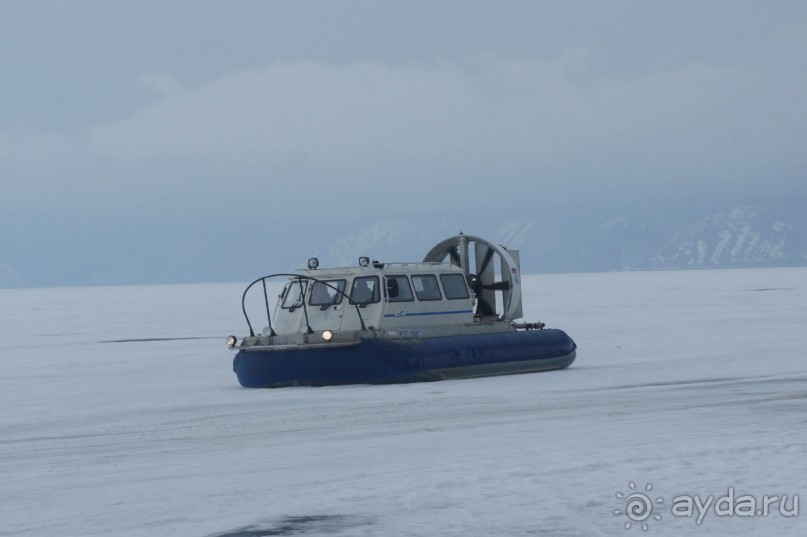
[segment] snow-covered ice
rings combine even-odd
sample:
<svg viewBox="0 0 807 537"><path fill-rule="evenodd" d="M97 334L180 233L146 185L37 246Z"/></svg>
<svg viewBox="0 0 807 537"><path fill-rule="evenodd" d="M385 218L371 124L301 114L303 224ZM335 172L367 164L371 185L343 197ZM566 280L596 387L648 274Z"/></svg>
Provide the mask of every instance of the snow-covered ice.
<svg viewBox="0 0 807 537"><path fill-rule="evenodd" d="M724 497L731 486L737 496L789 495L807 499L807 268L525 276L525 319L565 329L579 344L577 363L565 371L513 376L404 385L250 390L238 387L224 336L246 333L240 310L241 284L0 290L0 536L59 536L386 535L511 535L578 536L643 534L639 520L626 530L625 496L636 491L661 500L646 520L648 535L805 535L807 515L721 516L708 511L701 521L671 514L674 496Z"/></svg>

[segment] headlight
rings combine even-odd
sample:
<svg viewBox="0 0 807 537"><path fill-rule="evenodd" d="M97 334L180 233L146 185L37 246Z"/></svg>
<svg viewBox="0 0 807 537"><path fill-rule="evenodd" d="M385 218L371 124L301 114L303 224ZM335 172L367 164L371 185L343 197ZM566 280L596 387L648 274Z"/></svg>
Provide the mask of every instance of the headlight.
<svg viewBox="0 0 807 537"><path fill-rule="evenodd" d="M308 261L308 268L313 270L314 269L318 268L319 264L319 262L317 258L310 258Z"/></svg>
<svg viewBox="0 0 807 537"><path fill-rule="evenodd" d="M333 335L333 333L329 330L327 330L322 333L322 336L325 341L329 341L332 339Z"/></svg>
<svg viewBox="0 0 807 537"><path fill-rule="evenodd" d="M227 337L226 341L228 346L232 348L233 347L237 344L237 339L235 336L231 335Z"/></svg>

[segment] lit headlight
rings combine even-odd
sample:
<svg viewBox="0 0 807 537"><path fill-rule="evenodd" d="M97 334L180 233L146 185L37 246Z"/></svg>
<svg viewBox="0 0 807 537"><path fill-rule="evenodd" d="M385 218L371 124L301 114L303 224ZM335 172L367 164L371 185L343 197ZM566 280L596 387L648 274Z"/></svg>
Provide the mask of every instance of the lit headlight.
<svg viewBox="0 0 807 537"><path fill-rule="evenodd" d="M228 346L230 347L234 347L237 343L237 339L235 336L231 335L227 337L226 341Z"/></svg>
<svg viewBox="0 0 807 537"><path fill-rule="evenodd" d="M329 330L327 330L322 333L322 336L325 341L329 341L332 339L333 335L333 333Z"/></svg>

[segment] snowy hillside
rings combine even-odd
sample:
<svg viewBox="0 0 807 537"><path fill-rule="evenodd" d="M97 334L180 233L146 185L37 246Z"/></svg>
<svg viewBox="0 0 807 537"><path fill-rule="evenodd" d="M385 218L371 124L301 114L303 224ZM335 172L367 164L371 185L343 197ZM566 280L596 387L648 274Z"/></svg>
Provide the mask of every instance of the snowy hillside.
<svg viewBox="0 0 807 537"><path fill-rule="evenodd" d="M522 268L534 272L578 272L688 268L753 267L807 265L807 205L789 209L762 204L737 206L714 210L653 212L643 207L614 218L605 210L577 216L553 214L495 219L465 228L466 233L485 237L508 247L521 250ZM406 255L419 260L431 245L462 230L464 226L441 220L427 223L400 219L370 224L335 240L328 250L328 257L352 263L361 255L398 260Z"/></svg>
<svg viewBox="0 0 807 537"><path fill-rule="evenodd" d="M797 220L789 219L785 214L780 219L777 214L763 211L756 207L744 206L721 212L687 226L685 230L674 235L662 250L649 264L654 267L746 266L772 264L794 264L807 262L807 244L805 240L805 231Z"/></svg>
<svg viewBox="0 0 807 537"><path fill-rule="evenodd" d="M681 200L658 205L634 204L631 200L587 206L547 199L541 208L482 211L475 207L450 206L444 214L408 215L387 218L382 215L354 215L348 220L313 217L273 224L232 222L232 228L185 221L180 228L94 229L100 236L82 244L81 249L71 248L67 240L51 240L47 249L21 242L1 252L5 264L0 263L0 287L71 285L112 285L119 282L136 283L239 281L305 266L307 258L317 255L324 266L354 265L360 255L384 261L420 260L435 243L463 231L521 251L522 270L534 273L585 272L684 268L807 266L807 203L797 196L790 200L741 204L708 201L697 205ZM129 247L135 241L144 241L149 247L139 250Z"/></svg>
<svg viewBox="0 0 807 537"><path fill-rule="evenodd" d="M331 241L320 255L322 261L331 266L354 266L360 256L369 256L391 262L396 261L409 261L422 259L427 250L427 245L432 245L443 238L457 233L444 222L429 223L400 219L396 219L367 225Z"/></svg>

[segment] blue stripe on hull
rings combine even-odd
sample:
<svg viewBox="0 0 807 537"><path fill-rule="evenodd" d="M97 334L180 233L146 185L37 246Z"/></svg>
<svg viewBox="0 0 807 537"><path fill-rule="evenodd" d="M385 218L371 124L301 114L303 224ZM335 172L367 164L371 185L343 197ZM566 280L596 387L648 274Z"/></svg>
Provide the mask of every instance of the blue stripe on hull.
<svg viewBox="0 0 807 537"><path fill-rule="evenodd" d="M440 311L436 312L419 312L405 313L402 315L398 313L389 313L382 316L385 318L391 318L400 316L403 317L430 316L441 315L464 314L472 314L473 310L467 310Z"/></svg>
<svg viewBox="0 0 807 537"><path fill-rule="evenodd" d="M245 387L271 387L295 385L326 385L364 383L384 383L407 382L476 375L463 375L463 371L483 371L491 375L530 369L540 370L559 369L568 366L574 359L576 344L564 331L555 329L441 337L416 340L365 339L355 347L325 347L276 351L239 351L234 358L233 368L241 385ZM513 368L514 363L522 366ZM498 371L496 364L502 364Z"/></svg>

